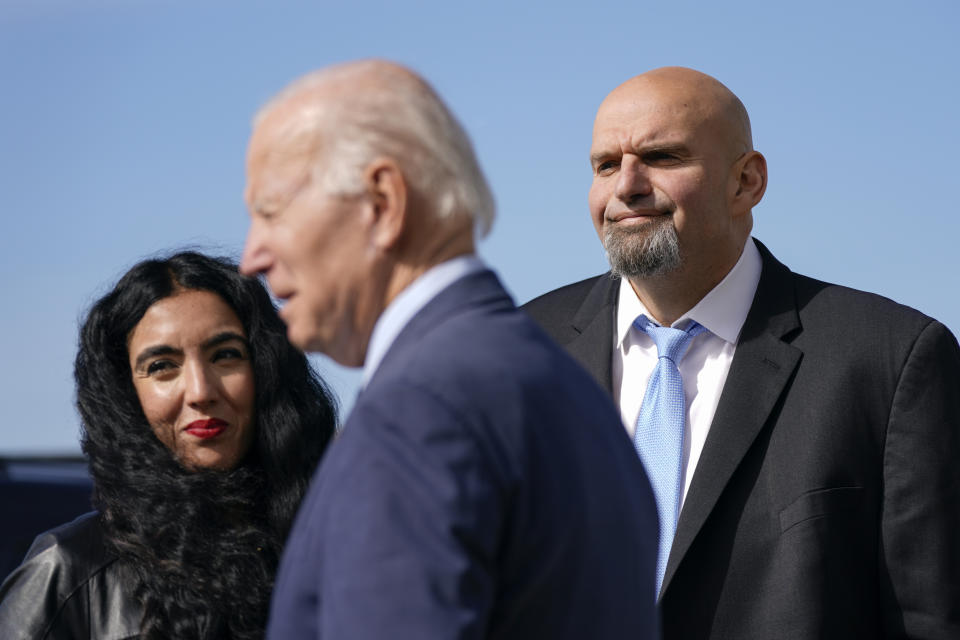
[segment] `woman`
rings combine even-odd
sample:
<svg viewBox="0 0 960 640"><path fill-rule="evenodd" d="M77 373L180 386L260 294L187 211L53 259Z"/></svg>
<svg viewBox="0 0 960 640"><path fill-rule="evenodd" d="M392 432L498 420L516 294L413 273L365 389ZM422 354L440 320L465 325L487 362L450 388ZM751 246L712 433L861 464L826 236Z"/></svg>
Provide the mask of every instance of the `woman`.
<svg viewBox="0 0 960 640"><path fill-rule="evenodd" d="M23 563L0 588L0 638L255 638L263 636L273 580L281 548L313 470L335 429L335 402L311 370L303 354L290 345L269 296L259 282L239 275L233 263L186 251L162 260L147 260L136 265L91 310L81 332L75 371L78 407L83 421L82 445L94 479L94 512L39 537Z"/></svg>

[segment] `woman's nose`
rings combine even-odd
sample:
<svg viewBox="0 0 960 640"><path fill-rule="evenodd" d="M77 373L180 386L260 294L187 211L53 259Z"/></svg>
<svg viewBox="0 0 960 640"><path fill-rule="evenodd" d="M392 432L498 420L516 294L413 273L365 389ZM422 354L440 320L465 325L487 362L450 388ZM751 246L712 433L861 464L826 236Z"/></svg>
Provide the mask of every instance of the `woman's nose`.
<svg viewBox="0 0 960 640"><path fill-rule="evenodd" d="M202 406L209 405L217 399L217 389L213 375L203 363L191 363L186 365L184 374L185 378L185 402L193 406Z"/></svg>

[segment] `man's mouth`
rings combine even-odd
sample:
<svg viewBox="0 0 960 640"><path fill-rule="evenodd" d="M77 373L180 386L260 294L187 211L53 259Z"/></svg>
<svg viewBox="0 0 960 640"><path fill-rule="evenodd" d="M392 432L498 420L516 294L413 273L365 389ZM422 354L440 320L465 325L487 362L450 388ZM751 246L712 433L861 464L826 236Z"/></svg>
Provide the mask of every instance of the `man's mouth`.
<svg viewBox="0 0 960 640"><path fill-rule="evenodd" d="M671 215L667 212L656 210L641 210L637 211L626 211L606 216L606 222L613 224L642 224L659 217Z"/></svg>

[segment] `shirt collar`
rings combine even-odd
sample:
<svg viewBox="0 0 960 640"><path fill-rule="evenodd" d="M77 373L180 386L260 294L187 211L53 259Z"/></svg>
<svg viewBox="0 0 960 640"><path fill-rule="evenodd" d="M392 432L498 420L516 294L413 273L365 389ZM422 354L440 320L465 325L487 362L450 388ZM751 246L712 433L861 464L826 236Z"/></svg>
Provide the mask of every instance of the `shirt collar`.
<svg viewBox="0 0 960 640"><path fill-rule="evenodd" d="M376 322L370 339L363 367L361 387L365 387L379 366L387 352L397 337L410 320L438 294L458 279L486 269L484 264L476 255L470 254L457 257L430 268L398 294L388 305Z"/></svg>
<svg viewBox="0 0 960 640"><path fill-rule="evenodd" d="M748 238L740 257L728 274L692 308L670 326L676 327L684 326L692 319L728 343L736 344L755 294L762 270L762 258L754 242ZM652 317L633 290L626 278L622 278L619 293L617 320L617 348L621 347L628 334L635 319L642 314Z"/></svg>

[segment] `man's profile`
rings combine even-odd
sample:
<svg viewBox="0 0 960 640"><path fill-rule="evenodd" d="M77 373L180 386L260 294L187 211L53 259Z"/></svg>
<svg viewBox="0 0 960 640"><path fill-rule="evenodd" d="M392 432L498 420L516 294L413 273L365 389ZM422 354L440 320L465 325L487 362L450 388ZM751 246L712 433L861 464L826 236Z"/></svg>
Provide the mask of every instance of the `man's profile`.
<svg viewBox="0 0 960 640"><path fill-rule="evenodd" d="M374 61L341 65L305 77L281 93L257 116L248 154L247 200L252 219L241 268L248 274L264 274L274 293L286 302L281 312L292 342L305 349L324 352L343 364L364 367L364 387L340 435L321 464L285 550L274 595L268 636L272 638L621 638L655 638L654 583L656 512L648 481L605 392L513 304L496 277L475 255L474 229L489 229L493 216L492 198L465 133L432 89L411 71L390 63Z"/></svg>

